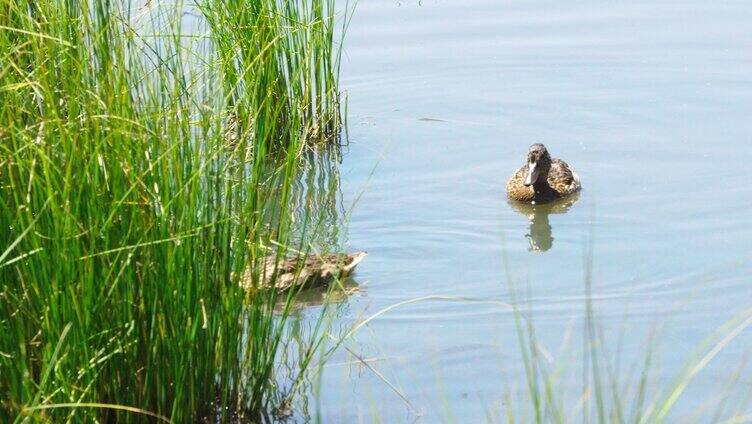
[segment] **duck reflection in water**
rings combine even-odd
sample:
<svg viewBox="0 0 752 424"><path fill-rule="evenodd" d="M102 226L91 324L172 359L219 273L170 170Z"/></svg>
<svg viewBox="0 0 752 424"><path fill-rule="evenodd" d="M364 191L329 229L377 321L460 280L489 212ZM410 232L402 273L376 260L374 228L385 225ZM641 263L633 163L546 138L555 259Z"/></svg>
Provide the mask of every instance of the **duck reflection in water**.
<svg viewBox="0 0 752 424"><path fill-rule="evenodd" d="M579 197L579 192L560 200L542 204L532 204L509 200L509 203L515 210L528 218L530 223L529 232L526 236L529 242L529 251L534 252L544 252L549 250L553 245L554 238L552 234L552 228L549 222L549 214L565 214Z"/></svg>

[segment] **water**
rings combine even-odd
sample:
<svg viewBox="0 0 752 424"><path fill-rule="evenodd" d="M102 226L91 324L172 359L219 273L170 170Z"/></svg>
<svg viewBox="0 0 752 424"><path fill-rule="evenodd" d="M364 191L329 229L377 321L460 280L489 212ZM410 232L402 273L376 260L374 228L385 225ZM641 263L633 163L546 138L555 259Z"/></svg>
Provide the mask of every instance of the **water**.
<svg viewBox="0 0 752 424"><path fill-rule="evenodd" d="M597 322L608 342L609 357L621 356L621 383L637 379L628 368L643 361L650 332L659 331L654 345L660 357L650 387L668 385L702 341L727 320L751 305L752 233L747 221L752 203L752 119L752 8L746 2L538 2L370 0L359 3L346 39L342 86L348 92L349 146L344 153L341 174L345 206L357 201L349 228L349 246L371 253L356 274L362 291L348 300L335 325L348 326L392 304L431 295L473 298L467 301L428 300L399 307L368 323L347 346L384 376L412 407L369 368L344 363L357 360L343 349L324 369L317 402L323 421L435 422L439 421L480 422L490 415L503 420L505 394L523 399L525 382L513 315L501 302L509 302L511 284L532 312L537 335L554 363L577 368L581 362L587 252L593 247L593 298ZM543 141L553 156L571 163L585 186L580 198L564 213L537 213L534 224L505 200L505 180L522 162L529 144ZM677 417L707 420L714 410L703 402L720 396L752 340L748 330L731 343L696 379L682 398ZM573 411L583 389L578 371L562 380L566 412ZM752 384L744 373L736 391L747 394ZM734 403L731 410L749 411L749 404Z"/></svg>

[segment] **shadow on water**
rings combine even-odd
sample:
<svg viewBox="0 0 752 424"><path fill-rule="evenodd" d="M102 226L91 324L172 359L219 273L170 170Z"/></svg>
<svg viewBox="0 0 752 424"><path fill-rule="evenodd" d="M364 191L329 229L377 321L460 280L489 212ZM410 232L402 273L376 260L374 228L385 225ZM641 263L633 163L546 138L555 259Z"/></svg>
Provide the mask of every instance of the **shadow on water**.
<svg viewBox="0 0 752 424"><path fill-rule="evenodd" d="M354 278L349 277L340 281L336 281L332 284L321 286L313 286L302 290L297 293L294 302L288 311L289 315L302 316L306 309L313 307L319 307L326 304L333 309L335 313L339 312L339 306L344 306L343 304L350 296L361 292L361 287ZM276 306L276 311L281 312L285 306L284 299L280 299Z"/></svg>
<svg viewBox="0 0 752 424"><path fill-rule="evenodd" d="M570 208L579 198L580 194L577 193L573 195L557 201L544 204L531 204L518 202L510 199L508 202L512 208L521 214L527 217L529 221L529 232L524 236L528 238L529 244L529 251L534 252L544 252L550 250L553 246L554 239L552 228L549 221L549 215L554 214L565 214Z"/></svg>

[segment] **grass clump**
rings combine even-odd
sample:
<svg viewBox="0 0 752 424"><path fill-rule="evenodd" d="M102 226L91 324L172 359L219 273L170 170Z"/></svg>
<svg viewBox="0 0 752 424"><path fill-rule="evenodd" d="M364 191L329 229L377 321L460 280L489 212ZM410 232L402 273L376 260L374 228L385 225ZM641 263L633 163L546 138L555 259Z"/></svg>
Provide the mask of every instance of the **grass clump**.
<svg viewBox="0 0 752 424"><path fill-rule="evenodd" d="M622 333L613 351L600 322L593 294L593 264L594 252L592 232L584 260L584 310L581 351L568 346L568 335L562 350L565 360L555 360L541 344L537 337L531 308L517 298L516 290L510 273L508 260L504 260L517 338L524 368L524 388L515 399L510 392L506 395L503 419L491 419L490 422L506 422L565 423L574 422L597 423L630 423L639 424L673 422L679 417L684 420L719 422L729 423L749 421L743 412L749 407L749 399L740 402L732 391L738 384L747 362L742 361L728 378L725 391L704 405L693 405L688 414L687 402L681 403L680 399L695 379L727 346L752 325L752 309L745 310L728 320L695 348L680 370L666 383L659 381L657 374L658 350L661 341L656 329L650 331L642 356L634 358L626 373L623 367L629 358L622 357ZM572 376L581 378L581 390L573 389ZM735 399L738 404L730 406Z"/></svg>
<svg viewBox="0 0 752 424"><path fill-rule="evenodd" d="M274 372L287 311L275 316L276 293L239 291L237 280L244 269L271 254L280 256L309 250L326 209L293 207L301 191L300 174L313 145L336 144L340 126L337 84L339 51L335 44L332 0L227 2L203 0L196 4L158 6L148 3L137 9L128 1L69 2L60 0L0 1L0 260L0 420L139 422L159 418L176 422L261 419L278 396Z"/></svg>

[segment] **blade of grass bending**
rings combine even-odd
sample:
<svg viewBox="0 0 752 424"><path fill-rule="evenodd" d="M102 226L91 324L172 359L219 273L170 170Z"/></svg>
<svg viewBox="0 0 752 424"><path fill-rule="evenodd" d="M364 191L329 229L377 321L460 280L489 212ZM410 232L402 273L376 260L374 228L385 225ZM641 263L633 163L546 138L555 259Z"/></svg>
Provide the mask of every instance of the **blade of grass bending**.
<svg viewBox="0 0 752 424"><path fill-rule="evenodd" d="M67 47L73 47L72 44L62 39L45 34L29 31L18 28L4 26L0 24L0 30L4 30L23 34L32 36L57 42L58 43Z"/></svg>
<svg viewBox="0 0 752 424"><path fill-rule="evenodd" d="M42 394L42 392L50 375L52 370L56 365L57 358L58 356L64 340L73 325L69 322L64 328L56 345L47 367L41 380L37 393L34 398L32 402L33 407L38 404Z"/></svg>
<svg viewBox="0 0 752 424"><path fill-rule="evenodd" d="M130 412L152 417L167 423L172 423L172 421L166 417L152 412L137 408L122 405L99 403L63 403L59 404L39 405L38 406L28 407L23 409L24 412L29 412L52 409L63 408L89 408L110 409L119 411Z"/></svg>
<svg viewBox="0 0 752 424"><path fill-rule="evenodd" d="M32 221L26 229L12 242L0 256L0 266L4 266L9 264L18 259L19 258L14 259L9 262L4 264L3 262L10 253L21 241L29 232L34 225L42 214L51 199L49 197L45 202L35 218ZM31 253L26 254L30 255Z"/></svg>
<svg viewBox="0 0 752 424"><path fill-rule="evenodd" d="M394 386L382 373L377 370L359 355L347 346L343 346L347 351L355 357L358 361L360 363L367 367L372 372L393 391L402 399L411 411L413 413L417 415L421 415L419 411L414 407L407 397ZM336 342L338 342L336 338L329 333L329 338Z"/></svg>
<svg viewBox="0 0 752 424"><path fill-rule="evenodd" d="M731 319L717 331L715 335L711 336L711 340L722 335L724 336L715 343L711 349L699 360L686 366L678 381L664 402L663 402L656 407L657 412L654 418L647 416L641 422L654 421L659 422L663 421L693 378L703 369L708 365L713 358L719 353L744 330L752 324L752 310L748 310L736 317ZM730 331L723 333L724 327L732 327Z"/></svg>
<svg viewBox="0 0 752 424"><path fill-rule="evenodd" d="M0 268L2 268L18 261L22 260L35 254L43 250L45 250L42 247L35 249L27 253L22 254L12 259L11 259L4 263L0 263Z"/></svg>
<svg viewBox="0 0 752 424"><path fill-rule="evenodd" d="M180 240L197 236L202 228L205 228L209 226L204 226L201 228L196 229L186 234L153 241L140 243L116 248L80 257L79 260L84 260L99 256L105 255L117 252L129 250L134 250L138 248L170 242L174 242Z"/></svg>
<svg viewBox="0 0 752 424"><path fill-rule="evenodd" d="M511 310L512 306L506 302L491 300L476 299L467 297L457 296L427 295L429 296L426 296L410 299L385 307L354 326L338 341L334 349L344 340L350 337L361 328L378 317L390 311L405 305L427 301L441 301L464 302L478 303L495 304L503 306Z"/></svg>
<svg viewBox="0 0 752 424"><path fill-rule="evenodd" d="M711 422L721 422L721 417L731 396L731 392L734 386L736 386L744 371L746 367L748 359L745 354L745 356L732 376L731 380L728 383L723 395L722 394L720 403L717 407L712 419L711 418Z"/></svg>

